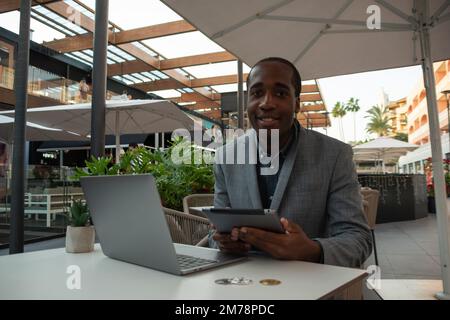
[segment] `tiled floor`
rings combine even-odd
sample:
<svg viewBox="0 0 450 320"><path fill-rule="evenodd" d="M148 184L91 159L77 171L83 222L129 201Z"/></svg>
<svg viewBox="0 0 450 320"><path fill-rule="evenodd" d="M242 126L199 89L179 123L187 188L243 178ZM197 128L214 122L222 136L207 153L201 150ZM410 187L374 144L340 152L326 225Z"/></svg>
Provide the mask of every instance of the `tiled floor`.
<svg viewBox="0 0 450 320"><path fill-rule="evenodd" d="M382 279L440 279L439 252L437 229L435 215L431 215L423 219L412 221L390 223L377 225L375 229L375 233L379 263L381 270L381 275ZM373 256L367 262L374 263Z"/></svg>

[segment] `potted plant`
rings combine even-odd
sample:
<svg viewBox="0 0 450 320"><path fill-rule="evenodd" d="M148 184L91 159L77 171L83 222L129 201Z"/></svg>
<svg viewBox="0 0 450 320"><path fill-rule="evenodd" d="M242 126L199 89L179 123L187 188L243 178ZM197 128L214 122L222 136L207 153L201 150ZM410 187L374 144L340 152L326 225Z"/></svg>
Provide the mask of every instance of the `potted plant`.
<svg viewBox="0 0 450 320"><path fill-rule="evenodd" d="M92 158L86 161L85 160L86 168L77 168L75 173L74 180L84 176L110 175L131 174L142 174L151 173L155 178L156 184L161 197L162 205L165 207L182 211L183 207L182 201L184 197L191 194L204 193L214 193L214 175L212 165L203 161L200 163L194 163L194 154L196 150L193 144L185 140L179 138L173 140L169 148L165 150L148 150L144 147L140 147L129 150L121 157L119 163L114 164L111 157ZM176 147L183 143L187 154L191 161L179 164L172 161L172 152L176 152Z"/></svg>
<svg viewBox="0 0 450 320"><path fill-rule="evenodd" d="M70 206L69 225L67 226L66 239L66 252L71 253L85 253L93 251L94 247L95 237L95 232L94 228L90 223L90 215L89 210L86 204L81 201L74 201L71 207Z"/></svg>

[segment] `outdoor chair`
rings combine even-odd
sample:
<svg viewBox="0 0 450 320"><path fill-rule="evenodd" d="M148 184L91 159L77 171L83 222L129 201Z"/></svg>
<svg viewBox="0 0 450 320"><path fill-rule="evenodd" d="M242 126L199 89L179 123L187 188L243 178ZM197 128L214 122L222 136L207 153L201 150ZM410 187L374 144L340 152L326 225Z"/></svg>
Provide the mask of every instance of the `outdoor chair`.
<svg viewBox="0 0 450 320"><path fill-rule="evenodd" d="M374 229L376 224L376 220L378 208L379 195L379 191L371 188L363 187L365 188L361 188L361 193L363 198L364 212L365 213L369 228L370 228L373 240L374 251L375 261L376 265L378 265L378 260L376 246Z"/></svg>
<svg viewBox="0 0 450 320"><path fill-rule="evenodd" d="M185 197L184 196L183 203L183 211L186 213L206 218L206 215L196 210L189 209L192 207L198 207L213 206L214 202L214 194L193 194Z"/></svg>
<svg viewBox="0 0 450 320"><path fill-rule="evenodd" d="M210 224L208 219L196 216L190 214L167 208L163 208L169 228L173 242L178 243L206 247L208 244L208 236L210 229Z"/></svg>

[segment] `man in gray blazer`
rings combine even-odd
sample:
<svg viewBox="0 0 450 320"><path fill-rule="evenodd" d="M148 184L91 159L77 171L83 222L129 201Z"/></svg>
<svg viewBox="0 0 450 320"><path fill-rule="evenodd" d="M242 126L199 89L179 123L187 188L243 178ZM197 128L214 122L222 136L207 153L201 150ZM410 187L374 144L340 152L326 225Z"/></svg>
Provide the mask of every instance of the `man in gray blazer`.
<svg viewBox="0 0 450 320"><path fill-rule="evenodd" d="M252 69L247 79L248 97L248 116L254 130L219 149L216 158L223 160L234 151L236 161L236 151L243 147L249 152L254 142L259 156L255 164L247 158L244 164L229 163L215 160L215 192L214 207L219 208L231 207L236 208L273 209L277 211L286 231L284 235L248 227L236 228L229 234L213 234L210 243L226 252L245 253L253 247L265 252L278 259L308 261L350 267L360 267L370 254L372 249L371 235L364 215L359 185L352 157L352 150L349 145L316 132L302 128L296 119L300 106L301 78L296 68L289 61L279 58L267 58L257 63ZM261 147L261 132L265 129L271 137L271 130L279 132L279 151L270 147L276 145L270 141L266 147ZM266 157L277 160L269 163L258 160ZM278 165L269 175L267 169L274 169L273 163Z"/></svg>

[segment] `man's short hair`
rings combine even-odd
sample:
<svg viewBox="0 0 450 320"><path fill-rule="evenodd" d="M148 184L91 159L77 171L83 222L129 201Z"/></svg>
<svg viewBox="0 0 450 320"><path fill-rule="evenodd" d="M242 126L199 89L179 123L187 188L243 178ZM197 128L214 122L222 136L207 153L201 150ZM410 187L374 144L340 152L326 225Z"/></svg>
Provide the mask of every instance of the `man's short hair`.
<svg viewBox="0 0 450 320"><path fill-rule="evenodd" d="M292 69L293 72L292 83L294 85L295 91L295 98L299 98L301 92L302 82L300 74L298 70L293 63L283 58L277 57L269 57L261 60L256 63L251 69L247 78L247 91L248 89L249 80L250 78L253 70L259 65L265 62L277 62L282 63L288 66Z"/></svg>

